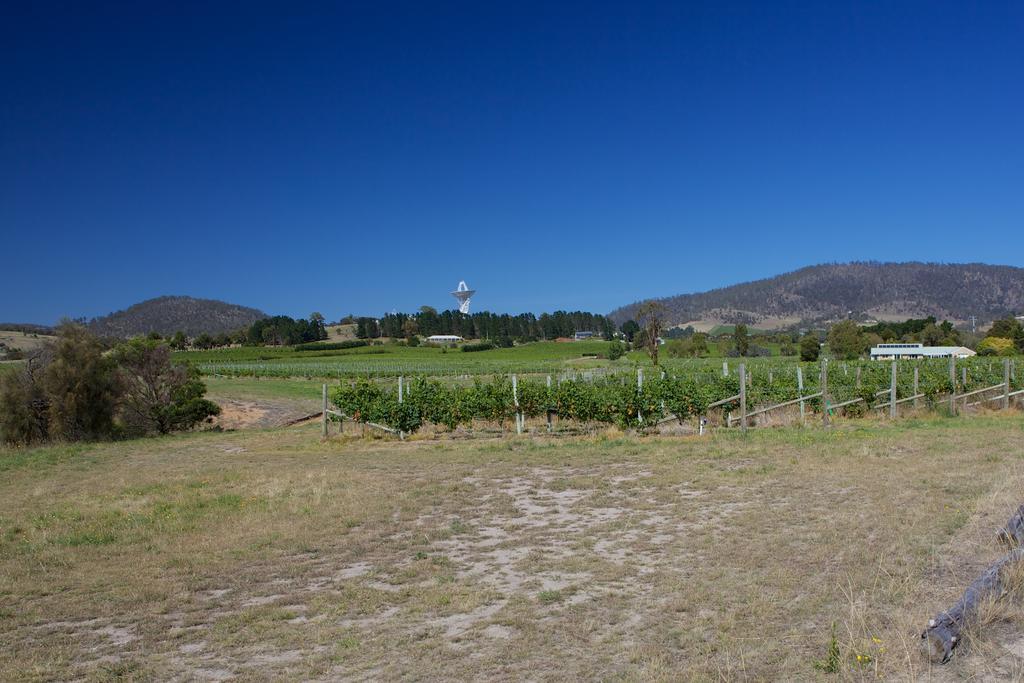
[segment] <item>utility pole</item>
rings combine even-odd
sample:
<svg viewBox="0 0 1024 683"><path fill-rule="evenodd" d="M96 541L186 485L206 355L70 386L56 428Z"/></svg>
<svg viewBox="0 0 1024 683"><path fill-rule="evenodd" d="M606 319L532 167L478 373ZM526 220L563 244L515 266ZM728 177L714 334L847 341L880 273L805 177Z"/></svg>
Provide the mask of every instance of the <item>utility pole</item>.
<svg viewBox="0 0 1024 683"><path fill-rule="evenodd" d="M972 334L976 333L976 321L977 319L975 315L971 315L970 317L972 328L971 327Z"/></svg>

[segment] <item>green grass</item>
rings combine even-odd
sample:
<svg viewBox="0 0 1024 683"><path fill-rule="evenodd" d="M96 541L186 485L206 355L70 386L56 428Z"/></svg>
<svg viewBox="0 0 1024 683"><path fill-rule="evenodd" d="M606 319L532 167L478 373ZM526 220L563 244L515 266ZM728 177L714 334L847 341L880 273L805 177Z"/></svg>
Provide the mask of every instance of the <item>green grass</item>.
<svg viewBox="0 0 1024 683"><path fill-rule="evenodd" d="M214 399L223 398L241 400L268 399L300 399L320 400L323 380L315 379L289 378L274 378L266 379L247 377L230 378L226 377L209 376L204 378L209 398Z"/></svg>
<svg viewBox="0 0 1024 683"><path fill-rule="evenodd" d="M450 362L475 364L485 361L540 361L573 359L588 354L604 354L607 350L609 342L588 340L577 342L533 342L509 348L497 348L472 355L461 352L458 347L446 349L426 346L409 347L399 344L384 343L371 346L318 352L298 352L289 347L238 347L200 351L184 351L175 353L175 358L195 362L255 361L284 359L301 361L328 358L340 359L339 362L350 362L350 358L369 355L384 355L395 358L446 360Z"/></svg>
<svg viewBox="0 0 1024 683"><path fill-rule="evenodd" d="M412 347L395 344L388 344L344 350L319 352L296 352L288 348L244 347L218 350L178 352L174 357L196 364L205 375L302 377L395 376L400 374L469 375L495 374L507 372L528 373L556 373L566 370L581 370L612 365L610 361L595 358L607 353L608 341L585 341L580 342L537 342L509 348L500 348L474 353L464 353L456 348ZM613 365L628 366L628 361L621 360Z"/></svg>

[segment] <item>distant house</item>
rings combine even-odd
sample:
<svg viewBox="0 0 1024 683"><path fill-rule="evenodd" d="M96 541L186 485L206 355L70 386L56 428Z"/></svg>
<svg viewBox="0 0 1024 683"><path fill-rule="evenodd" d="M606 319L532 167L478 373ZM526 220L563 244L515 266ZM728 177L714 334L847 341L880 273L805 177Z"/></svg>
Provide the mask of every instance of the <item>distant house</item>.
<svg viewBox="0 0 1024 683"><path fill-rule="evenodd" d="M591 331L576 331L573 339L577 341L582 340L590 339L595 336L595 332Z"/></svg>
<svg viewBox="0 0 1024 683"><path fill-rule="evenodd" d="M432 343L445 343L452 344L464 341L464 340L461 336L453 335L430 335L426 341Z"/></svg>
<svg viewBox="0 0 1024 683"><path fill-rule="evenodd" d="M975 351L962 346L941 346L927 347L920 343L883 343L871 348L870 353L871 360L887 360L933 358L946 358L950 357L961 358L971 357L976 355Z"/></svg>

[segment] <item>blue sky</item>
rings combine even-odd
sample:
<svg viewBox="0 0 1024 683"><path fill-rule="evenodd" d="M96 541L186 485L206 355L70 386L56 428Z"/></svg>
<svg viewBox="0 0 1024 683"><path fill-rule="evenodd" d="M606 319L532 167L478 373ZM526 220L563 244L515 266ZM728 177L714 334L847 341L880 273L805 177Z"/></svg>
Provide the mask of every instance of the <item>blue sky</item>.
<svg viewBox="0 0 1024 683"><path fill-rule="evenodd" d="M462 278L479 291L475 308L513 312L564 309L607 310L641 298L709 289L821 262L874 259L1024 264L1024 86L1024 3L886 2L530 3L526 2L150 3L23 3L6 9L0 32L0 229L6 287L0 299L0 320L50 323L65 315L94 317L164 293L218 298L292 316L320 310L329 318L452 304L448 294Z"/></svg>

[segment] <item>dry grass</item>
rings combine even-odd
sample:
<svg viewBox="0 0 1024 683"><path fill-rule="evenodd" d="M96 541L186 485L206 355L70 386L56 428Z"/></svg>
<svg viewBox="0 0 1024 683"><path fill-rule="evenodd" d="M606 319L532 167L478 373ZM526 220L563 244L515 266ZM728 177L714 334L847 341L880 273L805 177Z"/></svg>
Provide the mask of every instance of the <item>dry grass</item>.
<svg viewBox="0 0 1024 683"><path fill-rule="evenodd" d="M1020 676L1024 650L1015 603L998 606L952 664L933 671L917 650L917 635L932 614L952 603L970 579L1001 553L993 535L1024 494L1024 423L1018 415L996 415L965 419L848 423L833 429L780 429L697 437L502 438L483 442L338 439L321 445L315 426L267 432L209 433L113 444L0 453L0 679L289 679L566 680L909 679ZM836 624L838 675L824 673L832 623Z"/></svg>
<svg viewBox="0 0 1024 683"><path fill-rule="evenodd" d="M55 337L46 335L28 334L22 332L7 330L0 330L0 343L3 343L10 348L16 348L29 353L43 346L46 342L55 340Z"/></svg>

